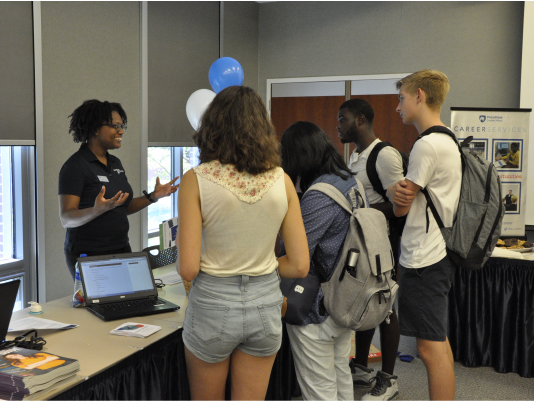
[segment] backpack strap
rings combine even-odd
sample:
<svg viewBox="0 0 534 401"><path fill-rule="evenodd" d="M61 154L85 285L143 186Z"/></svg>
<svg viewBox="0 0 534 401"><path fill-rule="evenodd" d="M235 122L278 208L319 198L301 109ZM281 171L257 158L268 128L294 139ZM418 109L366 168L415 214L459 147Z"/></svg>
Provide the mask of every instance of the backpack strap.
<svg viewBox="0 0 534 401"><path fill-rule="evenodd" d="M472 140L472 136L463 141L461 146L459 143L455 134L451 130L444 126L433 126L424 131L422 134L420 134L416 141L423 137L432 133L442 133L447 135L453 139L457 146L461 156L462 168L462 173L464 168L465 164L464 158L465 156L462 151L462 146L466 146ZM428 209L429 207L440 229L444 228L443 222L430 196L426 187L421 189L421 191L424 195L427 202L426 223L427 221L426 231L428 234L429 226L429 222Z"/></svg>
<svg viewBox="0 0 534 401"><path fill-rule="evenodd" d="M436 125L431 127L427 129L422 133L421 133L417 139L419 139L424 136L428 135L432 133L444 133L452 137L456 140L456 136L455 135L450 129L445 126Z"/></svg>
<svg viewBox="0 0 534 401"><path fill-rule="evenodd" d="M383 142L379 142L371 151L368 157L366 165L366 170L369 180L372 185L374 190L382 196L385 201L387 201L387 191L384 189L376 168L378 153L384 148L389 146L396 150L400 156L402 161L403 174L405 178L408 170L408 156L394 147L391 143L385 141Z"/></svg>
<svg viewBox="0 0 534 401"><path fill-rule="evenodd" d="M408 169L408 159L407 155L399 151L388 141L384 141L376 144L369 154L366 165L366 170L368 178L374 190L383 197L384 202L388 202L387 193L384 189L377 170L376 165L379 152L385 147L389 146L396 150L401 157L404 177L406 177ZM392 248L394 249L395 259L398 260L398 244L396 244L398 237L402 236L402 234L406 220L406 216L398 218L396 217L388 219L390 228L390 232L393 236L391 240Z"/></svg>
<svg viewBox="0 0 534 401"><path fill-rule="evenodd" d="M430 208L431 211L437 224L440 229L444 228L444 225L442 220L426 188L421 189L421 191L424 195L427 202L427 208ZM429 227L429 223L428 210L426 216L427 224L426 231L428 234Z"/></svg>
<svg viewBox="0 0 534 401"><path fill-rule="evenodd" d="M462 142L461 146L456 136L450 129L444 126L432 126L419 135L419 136L416 140L416 142L423 137L432 133L442 133L447 135L453 139L457 146L460 153L463 155L462 149L460 149L464 146L468 145L468 144L472 139L472 137L468 138Z"/></svg>
<svg viewBox="0 0 534 401"><path fill-rule="evenodd" d="M332 185L327 183L317 183L308 188L307 192L313 190L321 192L333 199L336 203L352 215L353 210L361 207L365 207L365 202L358 189L354 188L354 187L350 189L349 194L351 201L350 203L342 193L342 192ZM327 275L325 270L321 264L316 259L314 253L313 257L314 265L319 276L321 282L325 282ZM362 182L355 178L358 188L363 188Z"/></svg>
<svg viewBox="0 0 534 401"><path fill-rule="evenodd" d="M349 195L351 199L350 203L345 196L333 185L326 183L317 183L308 188L306 192L313 190L321 192L333 199L336 203L352 215L353 209L366 206L359 189L363 187L362 183L354 177L356 181L358 189L353 187L349 191ZM319 281L323 283L327 281L327 275L326 271L322 265L316 258L314 254L312 259L315 271L319 277ZM319 315L324 316L326 310L324 306L324 296L319 303ZM342 250L340 247L340 253Z"/></svg>
<svg viewBox="0 0 534 401"><path fill-rule="evenodd" d="M362 207L367 207L359 188L363 188L363 184L359 180L355 178L357 185L358 189L354 188L354 187L349 190L349 196L351 199L350 203L345 196L338 189L332 185L327 183L317 183L308 188L307 192L313 190L321 192L333 199L338 205L345 209L348 213L352 214L352 210Z"/></svg>
<svg viewBox="0 0 534 401"><path fill-rule="evenodd" d="M376 144L369 154L366 165L366 170L369 180L372 185L374 190L382 196L385 201L387 198L386 192L384 189L376 168L376 164L379 152L384 148L388 146L394 147L388 142L387 141L383 142L380 142Z"/></svg>
<svg viewBox="0 0 534 401"><path fill-rule="evenodd" d="M356 208L361 208L370 207L370 205L365 201L363 197L362 192L364 189L363 185L360 180L355 177L354 178L357 184L357 188L352 187L349 191L349 196L351 199L353 211Z"/></svg>

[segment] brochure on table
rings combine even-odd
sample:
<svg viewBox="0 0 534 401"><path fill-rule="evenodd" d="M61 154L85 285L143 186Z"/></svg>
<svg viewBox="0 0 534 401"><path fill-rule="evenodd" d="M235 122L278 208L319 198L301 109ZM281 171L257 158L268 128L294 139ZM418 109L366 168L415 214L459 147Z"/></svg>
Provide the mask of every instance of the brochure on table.
<svg viewBox="0 0 534 401"><path fill-rule="evenodd" d="M176 217L162 222L159 226L160 250L162 251L171 247L176 246L176 241L178 229L178 217Z"/></svg>
<svg viewBox="0 0 534 401"><path fill-rule="evenodd" d="M451 128L460 141L472 135L474 140L469 144L471 152L494 163L501 180L502 199L505 212L501 232L502 236L512 237L525 235L525 216L527 203L526 196L528 161L528 150L530 115L531 109L500 109L451 107Z"/></svg>
<svg viewBox="0 0 534 401"><path fill-rule="evenodd" d="M145 338L155 333L162 328L159 326L147 324L131 322L127 322L114 329L110 331L110 334L125 336Z"/></svg>

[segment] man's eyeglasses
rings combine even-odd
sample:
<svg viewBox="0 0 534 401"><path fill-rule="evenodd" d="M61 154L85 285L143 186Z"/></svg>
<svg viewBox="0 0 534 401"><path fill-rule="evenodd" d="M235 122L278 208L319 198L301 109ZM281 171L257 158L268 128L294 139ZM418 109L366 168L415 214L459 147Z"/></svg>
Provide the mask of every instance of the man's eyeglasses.
<svg viewBox="0 0 534 401"><path fill-rule="evenodd" d="M120 124L122 125L116 124L102 124L102 126L108 126L115 129L118 133L121 129L126 132L127 126L126 124Z"/></svg>

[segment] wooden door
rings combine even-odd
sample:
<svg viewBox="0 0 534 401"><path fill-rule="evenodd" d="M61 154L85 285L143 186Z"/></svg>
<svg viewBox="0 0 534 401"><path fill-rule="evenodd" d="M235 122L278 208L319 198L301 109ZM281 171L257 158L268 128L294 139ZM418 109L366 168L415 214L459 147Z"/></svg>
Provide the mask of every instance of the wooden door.
<svg viewBox="0 0 534 401"><path fill-rule="evenodd" d="M308 121L314 123L323 129L330 138L335 146L343 156L344 148L339 139L336 128L338 108L345 100L345 96L314 96L312 97L283 97L271 99L271 118L276 129L279 140L286 129L294 123L300 121Z"/></svg>
<svg viewBox="0 0 534 401"><path fill-rule="evenodd" d="M373 109L375 114L373 128L375 135L383 141L388 141L397 149L409 155L410 150L418 136L417 131L413 125L405 125L400 116L395 110L399 102L397 95L391 94L386 95L363 95L351 96L351 99L356 98L360 98L365 100L370 104Z"/></svg>
<svg viewBox="0 0 534 401"><path fill-rule="evenodd" d="M309 97L283 97L271 99L271 117L276 129L279 140L284 132L292 123L299 121L309 121L318 125L325 131L341 154L344 155L344 148L339 139L336 128L338 111L340 106L345 101L345 96L313 96ZM395 110L398 104L398 96L393 94L386 95L357 95L350 98L361 98L369 102L375 112L374 125L374 131L377 137L384 141L389 141L399 150L405 153L409 152L418 135L416 129L411 125L405 125ZM350 151L354 150L354 145L350 143Z"/></svg>

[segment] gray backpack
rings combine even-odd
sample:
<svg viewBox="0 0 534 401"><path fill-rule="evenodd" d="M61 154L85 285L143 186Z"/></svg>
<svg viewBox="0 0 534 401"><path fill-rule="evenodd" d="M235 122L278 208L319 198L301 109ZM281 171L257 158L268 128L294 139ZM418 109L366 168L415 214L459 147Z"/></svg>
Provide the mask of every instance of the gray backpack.
<svg viewBox="0 0 534 401"><path fill-rule="evenodd" d="M438 225L445 240L448 254L455 265L470 270L481 269L492 253L500 236L504 209L502 199L500 179L496 169L492 163L471 153L468 146L473 137L466 138L460 146L454 133L445 127L441 126L435 126L428 129L420 135L418 139L431 133L439 132L450 136L454 141L460 153L462 162L462 179L459 203L452 227L445 227L433 202L426 188L422 189L428 205ZM428 230L428 213L427 215L427 232Z"/></svg>
<svg viewBox="0 0 534 401"><path fill-rule="evenodd" d="M358 206L358 199L363 199L358 190L354 187L350 189L349 194L351 202L335 187L326 183L318 183L311 186L308 190L316 190L326 194L351 214L350 222L339 261L329 281L321 283L324 299L324 305L329 314L338 325L358 331L365 331L376 327L389 318L399 285L392 279L392 271L394 261L387 230L386 219L383 213L375 209ZM362 184L357 180L358 188L363 188Z"/></svg>

